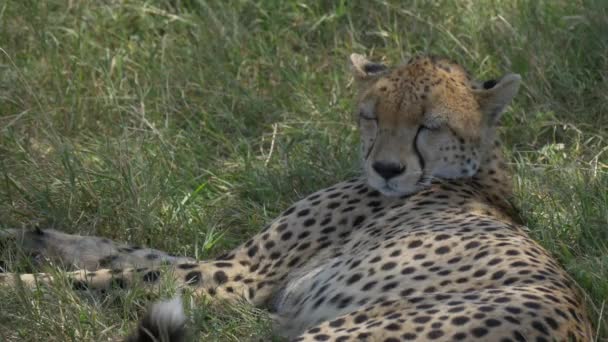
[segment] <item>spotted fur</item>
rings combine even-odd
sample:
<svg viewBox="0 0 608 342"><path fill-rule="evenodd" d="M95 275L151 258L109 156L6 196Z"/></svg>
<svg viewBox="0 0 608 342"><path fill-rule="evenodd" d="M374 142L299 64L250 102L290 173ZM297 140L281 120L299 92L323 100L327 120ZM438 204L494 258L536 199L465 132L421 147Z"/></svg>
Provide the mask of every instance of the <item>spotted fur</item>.
<svg viewBox="0 0 608 342"><path fill-rule="evenodd" d="M245 300L256 306L270 306L276 325L276 332L294 341L519 341L590 341L594 338L578 288L551 255L528 236L510 204L511 181L495 131L501 113L516 93L520 82L519 75L507 75L498 80L481 83L471 79L461 66L443 59L420 56L394 68L371 62L359 55L352 55L351 64L358 87L356 111L359 117L364 175L316 192L293 204L255 236L217 260L203 261L172 257L159 251L134 249L102 238L70 236L54 231L26 233L21 240L24 248L43 244L46 256L78 265L84 269L69 273L75 289L99 289L156 284L164 273L200 295L231 300ZM2 277L4 284L52 281L50 275L6 274ZM94 239L106 247L83 251ZM158 268L157 261L164 261L170 267Z"/></svg>

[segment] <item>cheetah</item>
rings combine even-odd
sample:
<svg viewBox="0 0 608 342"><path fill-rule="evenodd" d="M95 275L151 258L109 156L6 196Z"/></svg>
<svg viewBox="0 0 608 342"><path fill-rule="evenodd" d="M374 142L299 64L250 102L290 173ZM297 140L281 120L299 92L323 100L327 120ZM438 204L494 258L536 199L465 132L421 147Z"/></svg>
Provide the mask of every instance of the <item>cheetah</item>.
<svg viewBox="0 0 608 342"><path fill-rule="evenodd" d="M140 248L98 237L73 236L53 230L8 230L3 233L17 239L25 251L36 251L46 258L82 268L68 274L75 289L103 290L115 285L151 288L165 274L182 286L213 300L242 301L271 310L277 334L293 341L588 341L594 338L581 294L573 281L545 249L530 238L510 202L512 185L497 131L501 115L517 93L522 78L512 73L495 80L477 82L459 65L447 59L421 55L393 68L353 53L349 60L356 90L356 111L361 139L362 175L319 191L293 204L259 233L230 252L214 260L198 261L185 257L176 257L157 250ZM162 340L175 341L182 340L185 320L178 300L154 304L130 341ZM50 274L3 274L0 281L6 286L38 284L54 280Z"/></svg>

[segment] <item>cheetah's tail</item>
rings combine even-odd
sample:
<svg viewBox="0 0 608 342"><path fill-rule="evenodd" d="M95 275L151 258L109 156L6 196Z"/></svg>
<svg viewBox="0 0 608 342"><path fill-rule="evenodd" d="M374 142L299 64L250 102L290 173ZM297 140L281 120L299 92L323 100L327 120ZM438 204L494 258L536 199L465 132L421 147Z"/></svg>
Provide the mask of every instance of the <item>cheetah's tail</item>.
<svg viewBox="0 0 608 342"><path fill-rule="evenodd" d="M182 342L186 340L186 330L185 325L186 321L186 317L183 310L182 302L180 297L176 297L172 299L155 303L151 307L139 323L137 328L126 340L126 342Z"/></svg>

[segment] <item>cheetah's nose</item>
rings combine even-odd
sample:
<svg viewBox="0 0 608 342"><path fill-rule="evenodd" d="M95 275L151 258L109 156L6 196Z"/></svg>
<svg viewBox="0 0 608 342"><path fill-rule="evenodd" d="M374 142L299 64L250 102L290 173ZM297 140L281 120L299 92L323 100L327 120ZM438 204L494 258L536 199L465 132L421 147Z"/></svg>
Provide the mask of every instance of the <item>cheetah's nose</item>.
<svg viewBox="0 0 608 342"><path fill-rule="evenodd" d="M377 161L372 164L372 168L381 176L386 180L388 180L403 173L406 169L405 166L396 163L383 161Z"/></svg>

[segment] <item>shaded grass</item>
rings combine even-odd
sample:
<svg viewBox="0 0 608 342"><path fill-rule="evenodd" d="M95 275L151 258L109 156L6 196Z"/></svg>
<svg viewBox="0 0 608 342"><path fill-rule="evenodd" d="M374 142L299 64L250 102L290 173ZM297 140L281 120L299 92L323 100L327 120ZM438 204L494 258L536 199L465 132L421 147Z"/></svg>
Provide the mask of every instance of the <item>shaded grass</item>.
<svg viewBox="0 0 608 342"><path fill-rule="evenodd" d="M606 337L604 307L608 292L608 180L607 169L608 85L608 5L603 0L551 1L338 1L334 2L159 0L150 1L114 0L96 2L47 0L0 3L0 223L4 227L41 225L82 234L96 234L202 258L215 256L237 245L297 198L357 173L357 130L351 115L351 97L346 58L354 50L396 63L415 53L431 53L451 57L482 79L497 77L509 70L523 74L525 85L503 122L503 134L516 168L516 200L534 236L559 259L589 295L590 312L602 337ZM123 334L148 300L136 290L128 300L84 300L58 288L46 293L0 294L0 337L10 340L97 340ZM251 310L241 314L201 305L194 313L201 340L239 340L268 333L266 321Z"/></svg>

